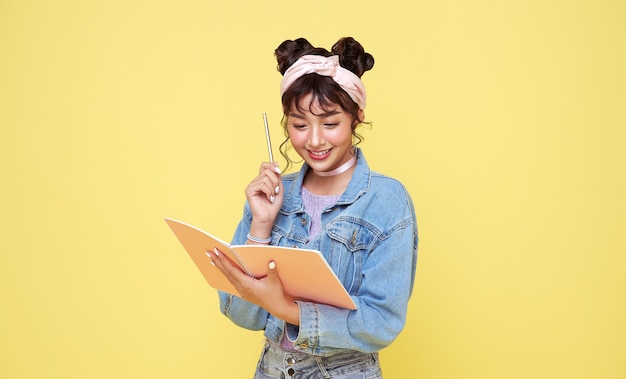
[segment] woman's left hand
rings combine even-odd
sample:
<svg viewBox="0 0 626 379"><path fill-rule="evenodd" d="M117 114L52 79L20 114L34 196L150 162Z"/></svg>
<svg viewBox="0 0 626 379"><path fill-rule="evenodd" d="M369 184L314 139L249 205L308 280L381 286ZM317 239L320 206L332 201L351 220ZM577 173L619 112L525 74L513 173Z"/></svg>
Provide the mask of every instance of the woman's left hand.
<svg viewBox="0 0 626 379"><path fill-rule="evenodd" d="M268 262L268 271L267 276L258 279L247 275L224 254L216 250L207 254L213 263L226 277L239 293L241 298L263 308L274 316L294 325L299 325L299 305L295 303L294 299L285 293L277 271L275 261Z"/></svg>

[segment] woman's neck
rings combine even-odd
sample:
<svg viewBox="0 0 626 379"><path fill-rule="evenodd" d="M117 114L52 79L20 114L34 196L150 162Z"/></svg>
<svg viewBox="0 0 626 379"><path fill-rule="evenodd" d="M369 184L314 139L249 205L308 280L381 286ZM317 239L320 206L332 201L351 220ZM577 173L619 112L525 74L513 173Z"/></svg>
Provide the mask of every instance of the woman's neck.
<svg viewBox="0 0 626 379"><path fill-rule="evenodd" d="M330 171L324 171L322 172L313 170L316 175L324 177L335 176L339 175L347 171L351 168L356 164L356 156L353 155L349 160L335 169Z"/></svg>
<svg viewBox="0 0 626 379"><path fill-rule="evenodd" d="M350 182L356 166L352 166L346 171L334 176L318 176L313 170L309 169L306 174L303 183L303 187L307 189L311 193L316 195L327 196L339 195L344 192Z"/></svg>

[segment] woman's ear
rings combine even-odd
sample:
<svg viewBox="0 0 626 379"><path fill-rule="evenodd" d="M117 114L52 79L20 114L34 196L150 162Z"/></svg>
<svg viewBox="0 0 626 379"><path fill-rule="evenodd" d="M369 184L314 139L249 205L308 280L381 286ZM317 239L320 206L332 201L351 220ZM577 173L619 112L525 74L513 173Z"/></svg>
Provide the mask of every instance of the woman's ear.
<svg viewBox="0 0 626 379"><path fill-rule="evenodd" d="M364 111L363 109L359 109L358 113L358 117L360 121L361 122L365 120Z"/></svg>

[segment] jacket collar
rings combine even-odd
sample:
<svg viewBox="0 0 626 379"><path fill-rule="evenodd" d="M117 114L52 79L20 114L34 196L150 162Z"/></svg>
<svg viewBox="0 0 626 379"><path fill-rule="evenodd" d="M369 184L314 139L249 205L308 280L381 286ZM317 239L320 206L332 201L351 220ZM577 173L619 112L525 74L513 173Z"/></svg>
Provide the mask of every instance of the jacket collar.
<svg viewBox="0 0 626 379"><path fill-rule="evenodd" d="M357 159L357 163L350 182L348 186L337 202L337 204L344 205L350 204L354 202L361 196L366 193L370 186L371 172L362 152L359 148L355 148ZM300 191L304 177L310 167L304 162L299 172L284 176L285 195L281 209L282 212L289 213L304 212Z"/></svg>

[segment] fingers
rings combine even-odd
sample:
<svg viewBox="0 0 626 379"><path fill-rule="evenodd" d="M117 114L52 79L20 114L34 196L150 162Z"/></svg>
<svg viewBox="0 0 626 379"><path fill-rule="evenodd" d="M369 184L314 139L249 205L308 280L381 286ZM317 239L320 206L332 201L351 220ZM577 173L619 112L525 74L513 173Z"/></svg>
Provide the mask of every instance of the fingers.
<svg viewBox="0 0 626 379"><path fill-rule="evenodd" d="M221 271L229 280L234 286L236 281L241 281L242 278L255 279L255 278L247 275L225 255L215 248L213 252L205 252L210 261L210 263ZM273 260L268 263L268 272L266 278L273 280L279 280L276 268L276 264Z"/></svg>
<svg viewBox="0 0 626 379"><path fill-rule="evenodd" d="M268 169L278 174L279 175L283 174L282 173L278 165L278 163L272 162L263 162L261 165L259 172L260 175L264 170Z"/></svg>
<svg viewBox="0 0 626 379"><path fill-rule="evenodd" d="M246 277L251 278L246 274L224 254L215 247L213 252L206 251L205 253L211 262L209 263L217 268L230 280L237 279L238 274L242 274ZM276 264L273 260L268 263L268 272L267 277L277 278L276 268Z"/></svg>
<svg viewBox="0 0 626 379"><path fill-rule="evenodd" d="M212 265L219 269L234 286L237 287L237 283L240 282L246 278L250 278L244 273L224 254L215 248L213 252L206 252L206 254L209 258Z"/></svg>
<svg viewBox="0 0 626 379"><path fill-rule="evenodd" d="M266 278L268 282L270 287L279 289L280 292L283 292L282 283L280 279L275 261L272 261L268 262L268 272Z"/></svg>
<svg viewBox="0 0 626 379"><path fill-rule="evenodd" d="M268 264L268 273L266 279L269 284L268 284L271 288L275 288L278 292L282 293L282 299L287 301L287 303L295 303L295 298L289 294L285 293L280 279L275 261L270 261Z"/></svg>
<svg viewBox="0 0 626 379"><path fill-rule="evenodd" d="M285 293L279 276L276 263L273 261L268 262L268 272L266 277L260 278L249 277L245 274L218 249L213 252L206 252L207 256L212 260L214 265L222 272L235 288L241 298L259 306L278 317L295 325L299 325L299 309L293 297Z"/></svg>
<svg viewBox="0 0 626 379"><path fill-rule="evenodd" d="M280 174L280 170L275 163L264 162L261 165L258 176L250 183L246 189L246 195L249 200L252 198L261 196L271 203L275 203L277 196L281 191L282 185Z"/></svg>
<svg viewBox="0 0 626 379"><path fill-rule="evenodd" d="M276 164L270 163L263 163L259 174L259 178L261 178L265 188L265 193L269 195L272 200L280 191L280 187L282 183L281 178L281 174L280 170ZM274 202L273 200L270 202Z"/></svg>
<svg viewBox="0 0 626 379"><path fill-rule="evenodd" d="M281 192L281 185L272 181L272 180L265 176L260 176L250 183L246 189L246 195L248 199L262 197L260 198L264 198L271 203L274 203L277 195Z"/></svg>
<svg viewBox="0 0 626 379"><path fill-rule="evenodd" d="M216 267L216 265L212 258L211 254L209 252L205 252L205 253L209 259L209 263L213 266Z"/></svg>
<svg viewBox="0 0 626 379"><path fill-rule="evenodd" d="M259 172L259 177L265 176L269 179L273 185L272 187L276 187L280 184L281 180L281 171L276 163L263 162L261 165Z"/></svg>

